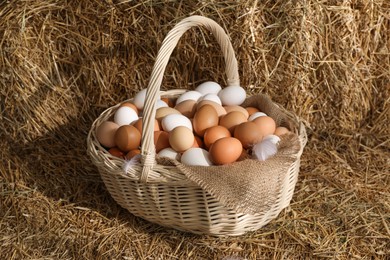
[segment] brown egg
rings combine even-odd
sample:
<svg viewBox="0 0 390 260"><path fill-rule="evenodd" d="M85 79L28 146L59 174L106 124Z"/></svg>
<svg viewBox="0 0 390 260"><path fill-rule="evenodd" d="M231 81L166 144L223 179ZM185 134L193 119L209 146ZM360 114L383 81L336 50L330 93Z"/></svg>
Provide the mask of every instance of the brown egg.
<svg viewBox="0 0 390 260"><path fill-rule="evenodd" d="M183 152L190 148L191 148L194 143L194 135L192 131L188 128L183 126L179 126L175 128L169 133L169 143L172 148L176 151L179 152Z"/></svg>
<svg viewBox="0 0 390 260"><path fill-rule="evenodd" d="M165 102L169 107L173 107L175 102L174 103L174 99L172 98L165 97L161 97L161 100Z"/></svg>
<svg viewBox="0 0 390 260"><path fill-rule="evenodd" d="M161 121L163 117L167 116L165 115L174 114L182 114L179 111L173 108L169 107L162 107L156 110L156 114L155 118L159 121Z"/></svg>
<svg viewBox="0 0 390 260"><path fill-rule="evenodd" d="M191 118L194 116L196 109L196 101L194 100L186 100L182 102L181 102L174 107L177 110L186 117Z"/></svg>
<svg viewBox="0 0 390 260"><path fill-rule="evenodd" d="M240 106L236 105L234 106L224 106L225 109L227 113L234 111L242 112L245 116L247 119L249 116L249 115L248 111L244 108Z"/></svg>
<svg viewBox="0 0 390 260"><path fill-rule="evenodd" d="M114 148L111 148L107 151L112 155L123 159L125 156L125 155L121 150L116 147L112 147Z"/></svg>
<svg viewBox="0 0 390 260"><path fill-rule="evenodd" d="M210 128L210 127L218 125L218 115L214 107L210 105L204 105L195 113L193 121L193 126L195 133L199 136L203 137L204 133L205 133L206 129Z"/></svg>
<svg viewBox="0 0 390 260"><path fill-rule="evenodd" d="M259 128L262 135L265 136L270 135L274 133L276 129L276 124L272 117L266 116L261 116L254 119L253 122L257 124Z"/></svg>
<svg viewBox="0 0 390 260"><path fill-rule="evenodd" d="M169 133L164 131L157 131L155 132L154 133L154 141L156 152L157 153L161 151L163 149L170 147L169 140Z"/></svg>
<svg viewBox="0 0 390 260"><path fill-rule="evenodd" d="M142 152L138 149L135 149L130 151L126 154L125 159L129 160L133 158L135 156L141 153Z"/></svg>
<svg viewBox="0 0 390 260"><path fill-rule="evenodd" d="M232 163L234 162L241 156L242 152L242 146L241 142L237 139L233 137L225 137L220 139L218 139L215 143L214 142L210 148L209 152L211 159L214 164L220 165Z"/></svg>
<svg viewBox="0 0 390 260"><path fill-rule="evenodd" d="M259 129L259 127L256 123L249 121L250 122L246 122L242 123L235 128L234 133L234 137L238 139L242 144L245 149L251 148L252 146L262 140L263 136Z"/></svg>
<svg viewBox="0 0 390 260"><path fill-rule="evenodd" d="M130 125L123 125L117 129L115 136L115 141L116 145L121 151L126 152L130 151L131 150L136 149L140 146L141 138L141 133L134 126Z"/></svg>
<svg viewBox="0 0 390 260"><path fill-rule="evenodd" d="M246 109L249 115L250 116L255 113L258 112L260 112L260 110L254 107L247 107L244 109Z"/></svg>
<svg viewBox="0 0 390 260"><path fill-rule="evenodd" d="M231 137L231 135L228 129L222 126L218 125L218 126L211 127L206 130L204 136L204 143L207 149L211 148L210 147L215 141L224 137Z"/></svg>
<svg viewBox="0 0 390 260"><path fill-rule="evenodd" d="M286 134L290 132L286 127L276 127L274 134L275 135L280 136Z"/></svg>
<svg viewBox="0 0 390 260"><path fill-rule="evenodd" d="M122 103L119 107L123 107L124 106L132 108L137 114L138 115L139 115L139 111L138 109L133 103L125 102L126 103Z"/></svg>
<svg viewBox="0 0 390 260"><path fill-rule="evenodd" d="M233 111L220 118L219 123L219 125L226 127L230 132L233 135L235 127L240 124L244 122L247 122L247 119L243 113L237 111Z"/></svg>
<svg viewBox="0 0 390 260"><path fill-rule="evenodd" d="M203 100L199 102L198 102L197 106L197 110L199 110L202 106L206 105L209 105L213 106L216 111L217 111L218 117L222 116L226 114L226 110L219 104L213 101L207 100Z"/></svg>
<svg viewBox="0 0 390 260"><path fill-rule="evenodd" d="M198 136L194 135L194 145L193 143L192 148L204 148L204 142L201 140L203 139Z"/></svg>
<svg viewBox="0 0 390 260"><path fill-rule="evenodd" d="M98 140L100 144L108 148L114 147L115 145L115 134L117 130L120 126L115 123L110 121L106 121L102 123L101 123L97 129L96 135Z"/></svg>
<svg viewBox="0 0 390 260"><path fill-rule="evenodd" d="M133 126L137 128L137 129L142 135L143 119L144 118L139 118L138 120L131 124L133 125ZM159 124L157 120L155 120L154 129L154 131L160 131L160 129Z"/></svg>

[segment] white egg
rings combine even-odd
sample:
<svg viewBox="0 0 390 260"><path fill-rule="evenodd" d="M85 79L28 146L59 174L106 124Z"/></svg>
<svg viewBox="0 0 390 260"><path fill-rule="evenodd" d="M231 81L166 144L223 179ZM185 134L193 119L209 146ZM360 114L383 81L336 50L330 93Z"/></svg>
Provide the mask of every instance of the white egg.
<svg viewBox="0 0 390 260"><path fill-rule="evenodd" d="M195 90L199 92L203 95L210 94L218 94L218 92L222 89L220 85L218 83L211 81L207 81L197 86Z"/></svg>
<svg viewBox="0 0 390 260"><path fill-rule="evenodd" d="M200 101L207 100L212 101L219 104L220 105L222 105L221 99L219 98L217 94L207 94L203 96L198 100Z"/></svg>
<svg viewBox="0 0 390 260"><path fill-rule="evenodd" d="M161 122L163 130L169 132L173 130L175 128L179 126L184 126L188 128L192 131L193 131L192 124L190 120L190 119L183 115L179 114L169 114L163 118Z"/></svg>
<svg viewBox="0 0 390 260"><path fill-rule="evenodd" d="M133 102L137 108L141 110L143 109L146 96L146 93L147 89L143 89L137 93L134 98Z"/></svg>
<svg viewBox="0 0 390 260"><path fill-rule="evenodd" d="M114 116L114 122L120 126L124 125L128 125L135 121L139 118L137 114L133 109L129 107L123 106L124 107L119 107Z"/></svg>
<svg viewBox="0 0 390 260"><path fill-rule="evenodd" d="M242 87L238 86L229 86L219 91L218 95L222 102L222 105L227 106L240 105L245 101L246 97L246 93L244 89Z"/></svg>
<svg viewBox="0 0 390 260"><path fill-rule="evenodd" d="M134 105L140 110L142 110L143 109L146 98L146 94L147 88L143 89L136 94L133 100ZM158 100L160 99L160 95L158 93Z"/></svg>
<svg viewBox="0 0 390 260"><path fill-rule="evenodd" d="M210 159L209 152L201 148L190 148L183 153L181 157L181 161L183 164L197 166L208 166L213 165Z"/></svg>
<svg viewBox="0 0 390 260"><path fill-rule="evenodd" d="M159 108L164 107L168 107L168 104L162 100L160 99L159 98L156 102L156 106L155 109L157 110Z"/></svg>
<svg viewBox="0 0 390 260"><path fill-rule="evenodd" d="M266 116L268 115L262 112L256 112L252 114L248 119L248 121L252 121L257 118L261 116Z"/></svg>
<svg viewBox="0 0 390 260"><path fill-rule="evenodd" d="M158 156L163 157L165 157L170 158L175 160L180 161L181 156L182 155L171 148L164 148L166 149L162 149L158 154Z"/></svg>
<svg viewBox="0 0 390 260"><path fill-rule="evenodd" d="M196 91L189 91L184 93L180 96L178 98L176 101L176 105L186 100L193 100L198 101L198 99L203 95L200 92Z"/></svg>

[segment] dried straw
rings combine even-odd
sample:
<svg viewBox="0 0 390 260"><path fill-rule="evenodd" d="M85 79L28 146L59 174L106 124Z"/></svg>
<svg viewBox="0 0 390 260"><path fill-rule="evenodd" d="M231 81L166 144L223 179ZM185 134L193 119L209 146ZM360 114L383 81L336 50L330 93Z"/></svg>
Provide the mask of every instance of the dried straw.
<svg viewBox="0 0 390 260"><path fill-rule="evenodd" d="M390 118L390 4L387 0L333 1L209 1L172 2L168 1L65 1L12 0L0 2L0 136L2 141L0 145L0 255L2 259L81 259L156 259L219 259L236 256L248 259L302 259L306 258L357 259L386 259L390 254L390 131L388 125ZM264 93L303 118L309 127L309 142L302 157L301 171L291 206L276 219L260 230L237 238L217 238L187 234L157 226L135 217L121 208L112 200L86 153L86 136L92 122L104 109L132 96L147 84L156 54L166 33L180 20L192 14L204 15L217 21L229 34L238 59L242 84L249 93ZM163 89L190 88L204 80L224 81L224 65L217 44L205 30L193 30L193 34L186 34L173 54L163 82Z"/></svg>

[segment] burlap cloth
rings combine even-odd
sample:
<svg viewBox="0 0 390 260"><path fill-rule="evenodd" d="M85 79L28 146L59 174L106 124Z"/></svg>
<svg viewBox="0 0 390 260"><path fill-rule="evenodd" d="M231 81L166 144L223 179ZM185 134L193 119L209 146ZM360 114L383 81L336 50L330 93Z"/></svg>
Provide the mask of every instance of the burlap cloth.
<svg viewBox="0 0 390 260"><path fill-rule="evenodd" d="M203 189L214 197L222 204L227 207L246 214L254 214L268 211L275 202L280 191L282 182L293 162L296 161L300 148L300 143L296 131L299 125L295 125L266 95L257 95L249 98L241 106L246 107L250 106L256 107L274 119L278 126L284 126L292 130L291 134L282 135L277 154L265 161L259 161L251 156L244 160L227 165L219 166L188 166L174 160L167 160L164 158L157 158L157 163L167 165L175 165L185 174L187 178L196 183Z"/></svg>

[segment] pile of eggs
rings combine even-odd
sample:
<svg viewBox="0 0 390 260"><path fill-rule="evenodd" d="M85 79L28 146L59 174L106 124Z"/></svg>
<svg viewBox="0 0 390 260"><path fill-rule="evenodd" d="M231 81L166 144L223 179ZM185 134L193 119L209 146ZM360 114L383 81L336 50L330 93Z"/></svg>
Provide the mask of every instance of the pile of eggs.
<svg viewBox="0 0 390 260"><path fill-rule="evenodd" d="M156 152L160 157L166 157L180 161L187 165L200 165L204 166L229 164L247 158L255 153L256 146L267 140L276 145L280 139L277 137L290 131L285 127L277 127L275 121L255 107L245 107L240 106L246 98L246 91L241 86L229 86L223 89L218 83L209 81L199 85L195 90L186 92L175 99L171 98L161 98L156 101L156 114L154 128L154 141ZM102 122L97 129L97 138L101 145L108 149L109 154L129 160L140 153L142 126L142 112L146 95L146 88L137 93L132 101L121 104L115 112L113 120Z"/></svg>

